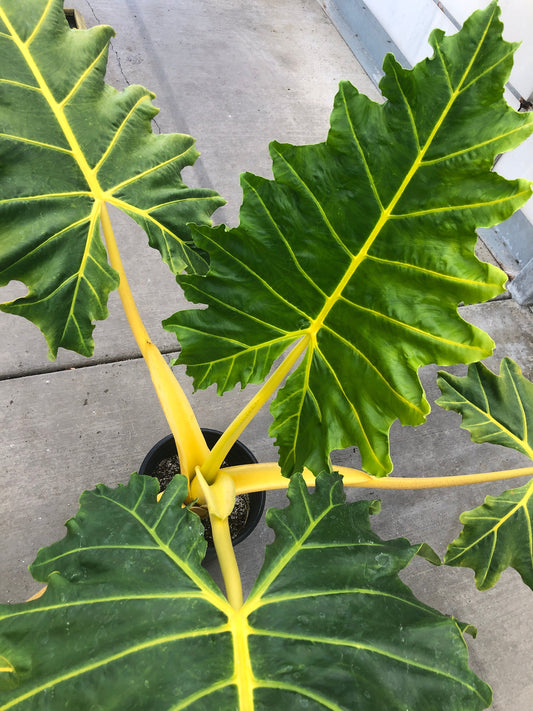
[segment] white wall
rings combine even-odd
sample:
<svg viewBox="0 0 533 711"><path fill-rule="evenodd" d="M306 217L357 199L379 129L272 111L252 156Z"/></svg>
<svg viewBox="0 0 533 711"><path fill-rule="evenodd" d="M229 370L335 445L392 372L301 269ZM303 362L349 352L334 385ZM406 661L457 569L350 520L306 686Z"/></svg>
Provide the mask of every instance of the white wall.
<svg viewBox="0 0 533 711"><path fill-rule="evenodd" d="M379 21L396 44L413 65L432 51L426 39L433 28L439 27L448 33L456 31L456 27L441 10L433 0L366 0L365 4ZM505 26L504 37L510 41L521 41L522 45L515 55L515 63L510 80L513 85L523 96L528 97L533 91L533 2L529 0L500 0L501 16ZM440 0L445 9L460 25L474 10L487 6L486 0Z"/></svg>

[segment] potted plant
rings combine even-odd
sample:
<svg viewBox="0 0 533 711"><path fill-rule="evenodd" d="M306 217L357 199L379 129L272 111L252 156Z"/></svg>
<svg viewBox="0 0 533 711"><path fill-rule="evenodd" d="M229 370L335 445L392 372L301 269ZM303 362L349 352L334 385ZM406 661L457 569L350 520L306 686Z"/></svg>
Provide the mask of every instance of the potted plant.
<svg viewBox="0 0 533 711"><path fill-rule="evenodd" d="M529 198L532 187L524 180L507 181L491 171L495 154L511 149L533 131L533 119L507 107L501 95L515 48L502 40L497 3L475 13L455 36L432 33L433 56L408 72L387 56L381 90L388 101L378 106L342 81L334 106L327 142L309 146L271 145L274 180L243 174L243 201L238 228L211 227L210 216L222 200L214 191L185 187L179 172L196 158L192 139L183 135L153 136L151 94L137 86L118 94L103 82L110 28L70 31L59 0L0 0L2 124L0 284L19 279L30 293L1 307L32 320L46 336L52 358L60 346L90 355L94 319L105 318L107 295L116 287L176 442L181 471L160 496L156 478L134 474L127 485L84 492L63 540L39 551L30 572L47 586L43 595L26 603L2 606L0 613L0 709L276 709L289 704L298 709L487 709L491 702L491 689L470 670L464 636L472 628L419 602L397 574L416 556L441 563L428 545L381 539L370 529L369 515L378 509L376 501L345 502L344 486L420 488L433 482L392 478L387 434L393 421L419 425L430 410L416 372L423 364L471 363L466 378L441 373L442 406L460 411L473 439L513 446L530 457L533 387L507 359L497 377L478 362L492 352L492 339L458 317L457 303L487 300L504 290L505 274L474 257L475 226L500 223ZM105 204L121 208L144 228L191 302L208 306L171 315L164 326L178 336L183 362L198 389L216 383L220 394L240 383L262 385L210 450L182 389L141 323L123 268ZM512 565L532 588L531 527L533 481L492 499L462 517L464 528L443 562L474 568L479 588L492 586L503 569ZM244 600L227 522L237 493L288 486L289 507L266 513L275 536L251 594ZM220 468L227 454L251 420L273 395L271 433L280 452L279 463ZM201 565L206 546L196 506L207 508L226 591L224 595ZM365 470L331 469L330 450L357 445ZM451 486L533 473L531 468L516 472L452 477Z"/></svg>

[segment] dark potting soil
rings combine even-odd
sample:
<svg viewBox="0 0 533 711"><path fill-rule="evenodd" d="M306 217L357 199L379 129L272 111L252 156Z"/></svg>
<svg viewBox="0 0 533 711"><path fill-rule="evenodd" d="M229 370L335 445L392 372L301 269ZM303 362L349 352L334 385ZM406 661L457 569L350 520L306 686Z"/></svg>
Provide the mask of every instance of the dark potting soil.
<svg viewBox="0 0 533 711"><path fill-rule="evenodd" d="M242 494L237 496L234 508L228 519L231 537L233 541L240 533L246 524L248 518L250 506L248 494ZM173 456L163 459L151 474L159 480L161 492L167 487L173 477L180 472L178 455ZM208 543L213 545L213 541L210 521L208 516L201 519L204 529L204 536Z"/></svg>

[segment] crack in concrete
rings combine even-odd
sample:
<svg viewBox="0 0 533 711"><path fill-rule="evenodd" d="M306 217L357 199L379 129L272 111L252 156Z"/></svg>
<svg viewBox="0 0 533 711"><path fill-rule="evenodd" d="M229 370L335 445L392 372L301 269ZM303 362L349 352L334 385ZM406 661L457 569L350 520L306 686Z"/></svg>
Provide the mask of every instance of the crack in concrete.
<svg viewBox="0 0 533 711"><path fill-rule="evenodd" d="M81 362L69 365L59 365L46 368L36 366L30 367L23 372L13 371L0 375L0 383L7 381L18 380L37 376L50 375L106 365L124 364L144 360L141 354L132 354L130 355L101 357L97 360L92 357L86 362ZM181 352L179 345L176 347L161 348L160 351L163 356L167 356L167 362L172 358L177 358Z"/></svg>
<svg viewBox="0 0 533 711"><path fill-rule="evenodd" d="M131 82L128 78L123 68L119 51L115 47L114 43L111 39L109 46L111 50L115 56L117 65L120 73L124 80L127 86L131 86ZM89 0L85 0L86 3L97 24L103 24L100 19L97 15ZM152 122L157 129L157 133L161 135L162 131L161 128L156 120L152 118Z"/></svg>
<svg viewBox="0 0 533 711"><path fill-rule="evenodd" d="M101 23L94 10L90 3L89 4L88 0L85 0L85 1L91 12L93 16L98 24L102 24Z"/></svg>

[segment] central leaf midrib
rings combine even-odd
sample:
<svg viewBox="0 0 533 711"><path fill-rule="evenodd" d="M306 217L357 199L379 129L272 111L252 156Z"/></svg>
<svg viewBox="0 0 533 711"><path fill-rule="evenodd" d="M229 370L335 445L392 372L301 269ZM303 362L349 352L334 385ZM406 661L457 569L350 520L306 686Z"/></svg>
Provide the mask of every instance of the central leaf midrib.
<svg viewBox="0 0 533 711"><path fill-rule="evenodd" d="M235 664L234 680L238 690L239 700L239 709L243 711L254 709L253 693L256 683L252 668L252 663L248 640L249 632L248 617L244 611L243 607L233 612L228 620L232 635Z"/></svg>
<svg viewBox="0 0 533 711"><path fill-rule="evenodd" d="M254 708L253 693L258 684L254 676L248 641L249 634L253 632L248 623L250 614L262 606L262 597L279 575L302 547L304 542L315 528L329 513L335 505L331 500L330 494L330 505L316 518L314 518L304 498L309 521L307 528L294 542L286 553L276 564L271 572L266 577L261 586L255 590L239 609L232 612L228 617L233 637L235 658L239 663L236 667L235 678L239 693L239 707L242 711Z"/></svg>

